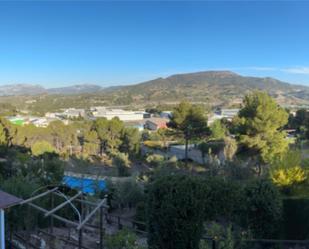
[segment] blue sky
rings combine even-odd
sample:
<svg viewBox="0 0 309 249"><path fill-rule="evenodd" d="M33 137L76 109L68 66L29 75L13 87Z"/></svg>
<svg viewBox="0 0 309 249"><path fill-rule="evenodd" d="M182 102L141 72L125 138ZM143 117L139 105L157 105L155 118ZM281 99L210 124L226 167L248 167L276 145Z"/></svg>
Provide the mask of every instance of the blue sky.
<svg viewBox="0 0 309 249"><path fill-rule="evenodd" d="M171 1L167 2L143 1L132 2L72 1L18 1L14 2L0 1L0 84L25 83L41 84L47 87L54 87L74 84L89 83L99 84L103 86L133 83L177 73L211 70L227 69L246 75L275 77L290 82L309 85L309 2L303 1L280 1L268 2L241 1L181 2Z"/></svg>

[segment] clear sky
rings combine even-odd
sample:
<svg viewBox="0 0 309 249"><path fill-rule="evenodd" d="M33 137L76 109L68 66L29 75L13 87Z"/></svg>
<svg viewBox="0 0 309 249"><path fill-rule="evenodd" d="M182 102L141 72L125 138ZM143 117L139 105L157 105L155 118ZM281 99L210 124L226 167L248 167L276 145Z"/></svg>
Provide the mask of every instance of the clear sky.
<svg viewBox="0 0 309 249"><path fill-rule="evenodd" d="M14 2L0 1L0 84L23 83L41 84L47 87L52 87L84 83L92 83L104 86L133 83L171 74L216 69L229 69L245 75L270 76L291 82L309 85L309 1L286 1L264 2L243 1L181 2L171 1L167 2L145 1L130 2L74 1L18 1Z"/></svg>

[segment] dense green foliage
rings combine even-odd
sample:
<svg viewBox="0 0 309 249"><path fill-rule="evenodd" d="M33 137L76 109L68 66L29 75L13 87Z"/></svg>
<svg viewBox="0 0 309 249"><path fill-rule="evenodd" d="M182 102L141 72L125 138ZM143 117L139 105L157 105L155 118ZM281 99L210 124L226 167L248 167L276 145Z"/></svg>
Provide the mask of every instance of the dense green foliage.
<svg viewBox="0 0 309 249"><path fill-rule="evenodd" d="M203 200L204 196L201 179L192 177L175 175L177 176L167 176L157 180L150 186L148 196L148 228L149 232L148 237L148 244L150 249L159 249L163 248L168 249L198 249L199 243L203 230L204 204Z"/></svg>
<svg viewBox="0 0 309 249"><path fill-rule="evenodd" d="M233 121L215 121L208 130L205 108L201 106L183 102L175 106L169 129L161 129L155 132L144 132L142 136L136 128L127 127L117 118L110 120L100 118L94 121L80 119L70 122L66 125L60 121L53 122L46 128L39 128L32 125L16 126L4 119L0 119L0 188L24 198L29 197L35 189L48 185L57 185L63 180L64 163L77 170L79 163L93 175L92 165L98 166L96 170L104 170L120 177L106 180L107 189L98 194L102 197L107 194L111 211L134 213L137 221L147 221L149 249L186 249L209 248L199 240L203 235L221 238L220 246L233 249L235 237L239 238L242 233L257 238L278 238L281 224L283 238L307 238L307 233L294 234L292 228L302 221L301 228L307 230L308 222L304 216L307 211L306 200L285 200L282 213L282 196L296 197L296 193L308 193L308 171L301 153L289 148L285 134L282 130L287 120L287 112L281 108L265 93L255 92L245 98L244 105L239 114ZM202 153L205 161L202 166L194 162L187 165L168 153L170 144L187 144L195 143ZM136 248L136 236L124 230L115 236L108 236L106 242L110 248ZM26 214L22 209L16 209L8 222L23 230L28 225L40 223L28 218L24 221L18 218ZM304 111L296 114L297 126L306 125ZM269 170L259 174L259 179L254 169L256 162ZM140 146L142 139L147 147L153 147L153 151L140 154ZM302 209L302 214L295 214L294 209ZM138 229L145 229L144 224L139 224ZM49 206L47 202L40 204Z"/></svg>
<svg viewBox="0 0 309 249"><path fill-rule="evenodd" d="M282 200L279 191L270 182L263 180L257 180L248 185L245 189L246 207L245 211L247 220L248 227L252 232L254 238L274 238L278 235L279 229L279 225L282 218Z"/></svg>
<svg viewBox="0 0 309 249"><path fill-rule="evenodd" d="M31 148L32 154L37 156L46 152L54 152L60 155L73 155L86 157L99 156L106 154L112 154L120 151L129 154L129 156L134 157L139 154L140 135L137 129L129 127L125 127L123 122L116 118L109 120L101 118L94 121L73 121L67 125L60 121L54 121L49 124L47 128L36 127L33 125L18 126L10 123L4 119L0 119L0 144L5 145L13 145Z"/></svg>
<svg viewBox="0 0 309 249"><path fill-rule="evenodd" d="M46 141L36 141L31 147L31 151L34 156L39 156L44 154L45 153L54 153L56 151L54 147L49 143Z"/></svg>
<svg viewBox="0 0 309 249"><path fill-rule="evenodd" d="M236 221L240 212L242 211L244 203L244 199L243 190L240 184L221 178L217 177L205 179L204 189L205 209L205 220L210 221L214 220L223 219L229 221Z"/></svg>
<svg viewBox="0 0 309 249"><path fill-rule="evenodd" d="M210 131L211 133L210 138L216 140L224 139L227 134L227 130L225 126L222 124L221 120L215 120L210 126Z"/></svg>
<svg viewBox="0 0 309 249"><path fill-rule="evenodd" d="M131 174L129 174L130 162L127 154L122 153L118 153L113 156L113 163L116 167L118 172L118 176L128 176Z"/></svg>
<svg viewBox="0 0 309 249"><path fill-rule="evenodd" d="M277 105L277 104L269 95L264 92L254 92L254 93L247 95L244 100L244 107L240 110L239 115L234 121L237 128L238 138L241 144L259 153L260 157L262 163L269 163L275 157L281 156L288 150L288 143L285 138L286 134L280 130L288 122L288 115L286 111Z"/></svg>

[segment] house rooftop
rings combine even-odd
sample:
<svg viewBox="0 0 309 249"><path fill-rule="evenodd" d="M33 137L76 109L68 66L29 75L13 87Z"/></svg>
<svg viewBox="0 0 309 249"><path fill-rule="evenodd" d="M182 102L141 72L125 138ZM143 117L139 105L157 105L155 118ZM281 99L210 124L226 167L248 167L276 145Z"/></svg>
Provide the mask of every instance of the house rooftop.
<svg viewBox="0 0 309 249"><path fill-rule="evenodd" d="M168 123L169 121L170 120L166 118L162 118L154 117L153 118L149 118L145 120L151 122L155 124Z"/></svg>

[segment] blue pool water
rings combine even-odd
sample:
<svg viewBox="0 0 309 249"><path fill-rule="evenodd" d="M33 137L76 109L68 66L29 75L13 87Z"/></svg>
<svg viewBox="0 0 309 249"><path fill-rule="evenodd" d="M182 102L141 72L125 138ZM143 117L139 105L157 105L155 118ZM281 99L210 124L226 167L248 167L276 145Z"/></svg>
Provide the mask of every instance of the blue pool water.
<svg viewBox="0 0 309 249"><path fill-rule="evenodd" d="M93 194L98 191L101 191L106 189L106 184L104 180L95 180L87 178L81 178L70 176L64 176L63 181L65 185L71 188L79 190L86 194Z"/></svg>

